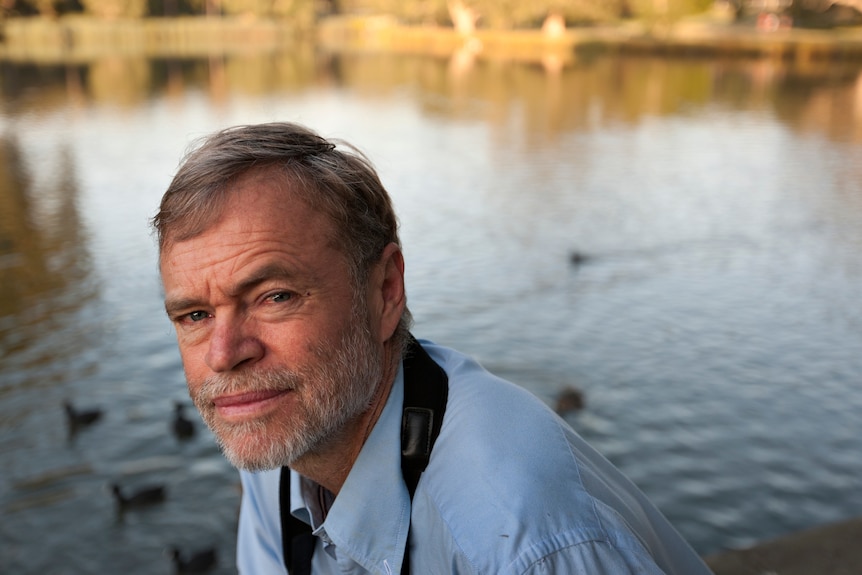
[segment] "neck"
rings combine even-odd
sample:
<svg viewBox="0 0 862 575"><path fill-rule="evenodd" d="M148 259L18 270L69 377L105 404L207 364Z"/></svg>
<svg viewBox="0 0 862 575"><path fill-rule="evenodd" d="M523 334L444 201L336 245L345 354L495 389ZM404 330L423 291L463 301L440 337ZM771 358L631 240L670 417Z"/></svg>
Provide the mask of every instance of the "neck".
<svg viewBox="0 0 862 575"><path fill-rule="evenodd" d="M324 446L303 456L291 465L291 469L321 485L334 494L338 494L361 450L370 435L384 408L392 388L402 356L392 347L392 341L384 343L384 364L383 375L370 402L369 408L345 425L341 432Z"/></svg>

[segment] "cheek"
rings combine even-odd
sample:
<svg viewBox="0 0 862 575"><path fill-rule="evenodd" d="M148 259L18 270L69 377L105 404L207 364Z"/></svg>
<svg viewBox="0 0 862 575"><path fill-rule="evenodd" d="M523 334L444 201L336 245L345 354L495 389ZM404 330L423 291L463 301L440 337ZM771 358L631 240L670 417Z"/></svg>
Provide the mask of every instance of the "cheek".
<svg viewBox="0 0 862 575"><path fill-rule="evenodd" d="M190 394L201 386L204 380L208 375L207 369L202 356L194 350L180 346L180 354L186 381L189 388Z"/></svg>
<svg viewBox="0 0 862 575"><path fill-rule="evenodd" d="M197 377L184 364L184 373L190 397L193 396L197 390L201 387L201 379Z"/></svg>
<svg viewBox="0 0 862 575"><path fill-rule="evenodd" d="M211 336L210 324L202 322L200 325L196 324L194 328L184 326L176 325L175 330L177 343L181 354L184 355L194 349L202 347L206 345L208 340ZM209 322L211 320L205 320L205 322Z"/></svg>
<svg viewBox="0 0 862 575"><path fill-rule="evenodd" d="M265 352L264 363L266 367L272 366L293 368L307 361L316 354L316 350L320 347L320 337L325 335L324 331L314 328L303 322L296 321L287 323L259 323L255 335L255 341Z"/></svg>

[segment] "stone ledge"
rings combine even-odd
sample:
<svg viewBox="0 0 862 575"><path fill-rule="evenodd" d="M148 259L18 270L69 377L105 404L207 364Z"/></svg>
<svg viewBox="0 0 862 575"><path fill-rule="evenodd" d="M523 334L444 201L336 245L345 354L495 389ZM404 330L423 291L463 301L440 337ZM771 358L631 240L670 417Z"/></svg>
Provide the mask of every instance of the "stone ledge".
<svg viewBox="0 0 862 575"><path fill-rule="evenodd" d="M745 549L725 551L706 557L706 562L716 575L859 575L862 571L862 518L856 518L789 535Z"/></svg>

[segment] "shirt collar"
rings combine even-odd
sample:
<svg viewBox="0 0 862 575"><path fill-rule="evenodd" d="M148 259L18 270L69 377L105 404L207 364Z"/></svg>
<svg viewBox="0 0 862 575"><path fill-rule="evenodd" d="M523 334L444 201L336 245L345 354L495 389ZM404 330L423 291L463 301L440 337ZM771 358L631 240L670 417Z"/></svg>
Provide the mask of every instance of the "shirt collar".
<svg viewBox="0 0 862 575"><path fill-rule="evenodd" d="M363 446L322 526L328 538L335 544L338 556L345 553L370 572L400 573L407 541L410 517L410 500L401 469L401 423L403 400L403 363L399 369L385 406L371 433ZM291 492L293 497L292 513L306 520L310 517L306 508L314 504L298 475L292 472Z"/></svg>

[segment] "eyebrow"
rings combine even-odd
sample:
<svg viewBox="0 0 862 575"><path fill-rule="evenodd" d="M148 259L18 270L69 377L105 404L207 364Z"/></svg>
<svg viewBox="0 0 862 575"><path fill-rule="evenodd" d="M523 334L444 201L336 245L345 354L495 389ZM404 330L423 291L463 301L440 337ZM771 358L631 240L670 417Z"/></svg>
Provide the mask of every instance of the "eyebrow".
<svg viewBox="0 0 862 575"><path fill-rule="evenodd" d="M232 297L236 297L262 283L275 279L291 279L297 277L295 271L280 263L269 263L255 270L249 275L227 289L226 293ZM166 295L165 302L165 309L169 318L183 310L202 307L206 307L206 302L198 298L172 298Z"/></svg>
<svg viewBox="0 0 862 575"><path fill-rule="evenodd" d="M164 306L167 314L171 319L182 310L202 307L201 301L191 298L174 298L166 297Z"/></svg>
<svg viewBox="0 0 862 575"><path fill-rule="evenodd" d="M262 266L234 285L225 291L231 296L235 297L264 282L275 279L293 279L297 275L294 270L280 263L274 262Z"/></svg>

